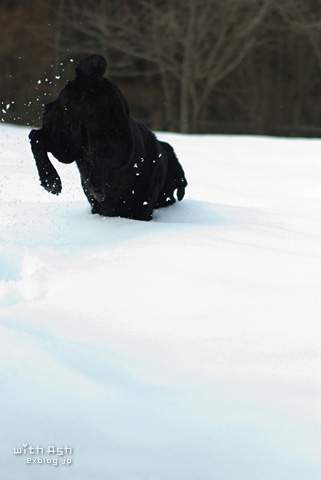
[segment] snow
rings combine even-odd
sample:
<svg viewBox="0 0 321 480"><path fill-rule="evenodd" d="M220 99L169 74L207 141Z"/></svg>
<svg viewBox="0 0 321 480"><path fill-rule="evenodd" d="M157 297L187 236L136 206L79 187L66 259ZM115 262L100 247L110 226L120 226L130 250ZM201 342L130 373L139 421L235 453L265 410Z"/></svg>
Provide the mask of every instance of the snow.
<svg viewBox="0 0 321 480"><path fill-rule="evenodd" d="M321 200L320 140L225 136L189 136L161 133L157 136L172 143L190 181L184 201L156 212L151 223L92 215L80 186L77 167L54 162L63 182L63 192L58 198L41 189L27 137L27 128L0 124L1 177L0 182L0 354L1 376L0 415L0 467L4 480L103 480L318 480L321 474L320 334ZM73 447L72 465L28 464L27 459L62 459L56 455L14 455L15 446Z"/></svg>

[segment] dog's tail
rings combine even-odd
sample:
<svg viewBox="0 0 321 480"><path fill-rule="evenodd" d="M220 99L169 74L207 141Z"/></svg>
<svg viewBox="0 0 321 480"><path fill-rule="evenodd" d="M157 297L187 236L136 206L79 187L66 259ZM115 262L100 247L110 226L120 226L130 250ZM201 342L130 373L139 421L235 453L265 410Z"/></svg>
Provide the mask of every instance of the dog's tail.
<svg viewBox="0 0 321 480"><path fill-rule="evenodd" d="M82 77L82 78L87 77L93 78L94 77L102 77L106 71L107 65L105 58L101 55L95 54L91 54L93 55L88 56L80 61L77 65L75 70L77 78Z"/></svg>

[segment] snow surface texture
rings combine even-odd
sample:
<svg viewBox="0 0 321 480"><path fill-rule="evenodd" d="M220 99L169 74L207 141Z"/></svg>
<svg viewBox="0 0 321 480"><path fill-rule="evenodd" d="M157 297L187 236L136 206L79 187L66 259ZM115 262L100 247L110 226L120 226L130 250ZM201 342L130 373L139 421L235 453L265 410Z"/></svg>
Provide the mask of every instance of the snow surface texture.
<svg viewBox="0 0 321 480"><path fill-rule="evenodd" d="M173 145L189 180L186 199L156 213L151 223L92 215L83 193L76 167L55 163L63 184L63 192L58 198L41 189L27 138L29 129L4 125L0 127L1 170L0 331L1 389L0 404L0 469L3 480L319 480L321 475L320 335L321 209L321 141L228 136L188 136L168 134L157 135ZM38 455L13 455L13 447L30 446L72 446L72 466L27 464L27 459Z"/></svg>

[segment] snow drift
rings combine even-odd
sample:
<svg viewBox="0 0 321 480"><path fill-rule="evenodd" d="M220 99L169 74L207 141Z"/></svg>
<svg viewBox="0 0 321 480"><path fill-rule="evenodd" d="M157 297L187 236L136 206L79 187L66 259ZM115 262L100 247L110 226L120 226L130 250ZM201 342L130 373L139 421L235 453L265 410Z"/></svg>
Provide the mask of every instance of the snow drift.
<svg viewBox="0 0 321 480"><path fill-rule="evenodd" d="M65 189L58 198L41 189L27 138L28 129L3 124L0 128L1 169L0 188L0 311L1 419L0 464L4 480L32 479L195 480L316 480L320 475L320 369L321 173L320 164L321 140L261 138L257 137L157 135L173 145L190 182L183 202L155 212L154 220L150 223L92 215L81 189L79 175L74 166L57 165ZM71 466L28 463L27 458L54 458L50 455L14 454L15 446L72 446Z"/></svg>

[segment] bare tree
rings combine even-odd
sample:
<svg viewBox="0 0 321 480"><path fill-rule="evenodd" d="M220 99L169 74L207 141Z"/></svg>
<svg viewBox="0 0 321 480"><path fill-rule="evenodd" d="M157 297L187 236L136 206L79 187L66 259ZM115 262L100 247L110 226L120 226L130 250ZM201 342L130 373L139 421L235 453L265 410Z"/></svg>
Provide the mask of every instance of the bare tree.
<svg viewBox="0 0 321 480"><path fill-rule="evenodd" d="M321 63L321 0L284 0L280 2L275 2L261 28L259 45L251 51L245 60L228 79L225 85L225 92L230 98L234 89L234 98L244 99L240 109L243 122L247 120L252 128L261 133L272 133L277 132L294 135L304 131L309 124L315 129L319 123L321 109L318 99L321 81L320 71Z"/></svg>
<svg viewBox="0 0 321 480"><path fill-rule="evenodd" d="M68 13L63 15L62 20L74 37L76 31L79 35L78 50L91 52L96 49L117 54L118 67L128 66L133 59L144 62L149 71L159 76L162 85L168 123L172 117L178 118L178 130L182 132L195 131L202 113L205 109L211 92L216 85L237 67L257 41L257 34L273 0L120 0L116 2L103 0L88 0L84 2L65 0ZM69 43L71 53L74 47Z"/></svg>
<svg viewBox="0 0 321 480"><path fill-rule="evenodd" d="M286 0L280 3L275 7L283 19L285 27L297 36L300 35L305 37L309 42L312 49L312 53L316 56L320 67L321 67L321 0Z"/></svg>
<svg viewBox="0 0 321 480"><path fill-rule="evenodd" d="M15 122L25 122L34 121L35 114L37 99L34 106L31 101L36 96L38 100L43 85L38 85L37 80L41 78L46 67L48 55L48 50L43 45L38 43L29 32L29 26L35 26L36 21L40 36L46 36L48 28L48 17L45 9L38 9L25 0L1 0L0 5L0 29L1 33L0 52L0 121Z"/></svg>

